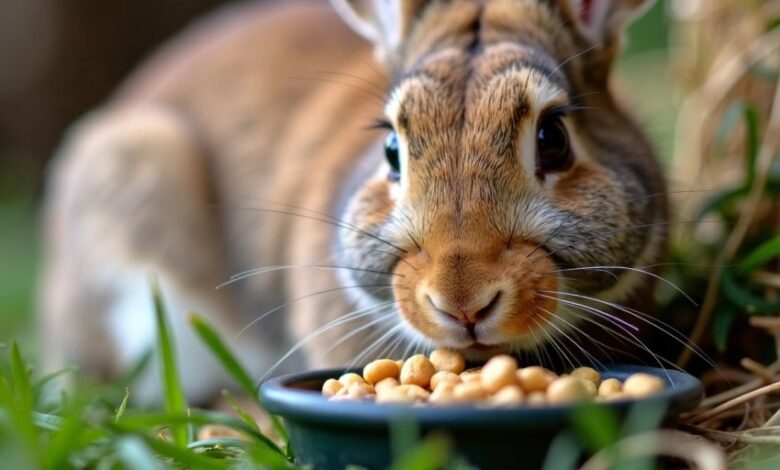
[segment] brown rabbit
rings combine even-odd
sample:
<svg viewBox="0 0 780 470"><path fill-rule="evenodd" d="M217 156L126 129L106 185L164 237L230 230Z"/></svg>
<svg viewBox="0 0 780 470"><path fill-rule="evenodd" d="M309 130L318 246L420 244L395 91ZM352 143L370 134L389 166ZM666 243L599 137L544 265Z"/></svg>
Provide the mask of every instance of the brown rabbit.
<svg viewBox="0 0 780 470"><path fill-rule="evenodd" d="M149 292L149 274L158 277L169 305L185 387L194 400L206 399L228 380L186 323L189 311L208 316L259 378L270 372L359 362L376 355L402 355L436 345L459 349L474 357L503 350L530 351L557 340L560 355L588 355L560 338L585 328L619 328L616 317L598 312L611 303L649 295L653 277L629 268L656 263L665 252L666 195L659 164L644 136L617 104L607 84L626 21L648 2L640 0L332 0L333 9L324 1L237 6L197 26L170 45L134 76L107 105L84 119L69 135L52 170L46 204L47 261L42 299L42 320L49 363L76 362L98 375L116 374L153 345L155 332ZM150 370L135 394L153 400L157 375ZM373 43L373 55L387 73L387 80L372 63L372 48L344 26L333 10L354 30ZM226 287L215 288L239 273Z"/></svg>

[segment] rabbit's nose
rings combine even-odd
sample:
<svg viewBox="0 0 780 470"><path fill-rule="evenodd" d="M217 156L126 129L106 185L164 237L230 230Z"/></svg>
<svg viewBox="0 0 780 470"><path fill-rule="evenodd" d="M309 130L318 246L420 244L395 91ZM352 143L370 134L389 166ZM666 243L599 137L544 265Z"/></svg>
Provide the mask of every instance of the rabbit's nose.
<svg viewBox="0 0 780 470"><path fill-rule="evenodd" d="M428 292L428 298L432 306L441 314L462 324L471 330L477 323L486 319L497 310L502 291L493 288L489 288L481 292L466 303L460 302L456 303L449 300L436 291L432 290Z"/></svg>

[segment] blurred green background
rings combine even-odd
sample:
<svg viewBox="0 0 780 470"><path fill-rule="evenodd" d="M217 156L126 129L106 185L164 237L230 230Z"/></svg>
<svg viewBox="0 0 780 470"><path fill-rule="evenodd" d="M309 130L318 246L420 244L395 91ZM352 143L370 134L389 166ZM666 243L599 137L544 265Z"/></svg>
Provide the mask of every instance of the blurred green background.
<svg viewBox="0 0 780 470"><path fill-rule="evenodd" d="M0 63L14 65L0 68L0 344L13 338L24 342L27 352L35 349L34 321L36 276L41 256L38 207L45 179L45 167L69 123L107 98L123 77L158 45L184 27L188 22L223 3L217 0L60 1L56 0L27 0L23 2L1 2L0 7L0 30L4 38L0 47ZM627 106L633 110L652 137L665 160L670 159L675 115L673 86L668 72L669 24L664 1L658 3L630 29L628 48L618 64L618 85L624 92Z"/></svg>

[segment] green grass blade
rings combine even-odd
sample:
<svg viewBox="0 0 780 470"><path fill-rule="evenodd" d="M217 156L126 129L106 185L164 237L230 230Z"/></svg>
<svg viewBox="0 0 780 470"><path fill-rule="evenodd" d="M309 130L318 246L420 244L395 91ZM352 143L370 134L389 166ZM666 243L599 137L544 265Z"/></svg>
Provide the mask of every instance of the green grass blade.
<svg viewBox="0 0 780 470"><path fill-rule="evenodd" d="M189 322L195 329L198 334L225 368L248 395L254 398L256 397L256 390L252 379L236 358L234 354L230 351L211 326L207 324L203 318L193 313L189 318Z"/></svg>
<svg viewBox="0 0 780 470"><path fill-rule="evenodd" d="M122 462L127 469L134 470L152 470L165 468L157 459L146 444L143 439L136 436L128 436L119 440L116 444L117 452Z"/></svg>
<svg viewBox="0 0 780 470"><path fill-rule="evenodd" d="M450 459L451 446L449 441L441 436L432 436L427 438L419 445L404 454L390 466L390 470L436 470L444 467Z"/></svg>
<svg viewBox="0 0 780 470"><path fill-rule="evenodd" d="M34 402L34 396L29 371L22 357L17 343L13 341L11 352L12 383L14 396L21 406L31 410Z"/></svg>
<svg viewBox="0 0 780 470"><path fill-rule="evenodd" d="M766 315L776 314L780 313L780 301L769 301L754 294L740 285L737 280L731 269L724 269L721 282L724 295L733 303L742 308L750 314Z"/></svg>
<svg viewBox="0 0 780 470"><path fill-rule="evenodd" d="M164 441L146 436L142 436L146 443L153 451L161 456L170 458L180 466L188 466L194 469L203 470L222 470L230 467L231 462L227 460L219 460L207 457L192 451Z"/></svg>
<svg viewBox="0 0 780 470"><path fill-rule="evenodd" d="M122 429L130 431L142 432L152 426L186 425L190 424L204 426L202 425L216 424L225 426L240 432L250 437L281 455L286 455L277 445L267 437L239 419L225 414L199 410L192 410L189 415L183 414L178 415L166 414L136 414L126 413L121 421L117 425Z"/></svg>
<svg viewBox="0 0 780 470"><path fill-rule="evenodd" d="M230 405L234 411L240 418L243 422L254 429L259 433L262 433L254 418L250 414L250 413L243 408L228 390L223 390L222 394L225 399Z"/></svg>
<svg viewBox="0 0 780 470"><path fill-rule="evenodd" d="M159 285L153 280L151 286L158 331L157 339L159 356L161 368L165 406L168 412L174 414L186 414L187 405L177 368L173 339L168 324L168 315ZM174 441L179 447L186 447L188 439L187 423L175 425L171 429Z"/></svg>
<svg viewBox="0 0 780 470"><path fill-rule="evenodd" d="M737 268L738 274L743 276L748 274L760 267L766 264L772 260L780 256L780 235L778 235L764 243L754 249L738 263Z"/></svg>
<svg viewBox="0 0 780 470"><path fill-rule="evenodd" d="M203 318L193 313L189 318L190 323L195 329L197 333L221 363L225 369L229 372L244 391L251 397L262 407L254 381L216 332ZM287 449L288 457L291 457L289 443L289 437L286 429L279 418L269 413L270 418L275 431L283 440Z"/></svg>
<svg viewBox="0 0 780 470"><path fill-rule="evenodd" d="M124 414L126 410L130 395L129 387L127 388L124 396L122 401L116 411L114 418L114 422L118 422Z"/></svg>
<svg viewBox="0 0 780 470"><path fill-rule="evenodd" d="M617 442L620 436L620 423L616 414L610 409L602 406L594 405L584 405L576 408L572 417L575 430L580 441L591 452L596 452Z"/></svg>

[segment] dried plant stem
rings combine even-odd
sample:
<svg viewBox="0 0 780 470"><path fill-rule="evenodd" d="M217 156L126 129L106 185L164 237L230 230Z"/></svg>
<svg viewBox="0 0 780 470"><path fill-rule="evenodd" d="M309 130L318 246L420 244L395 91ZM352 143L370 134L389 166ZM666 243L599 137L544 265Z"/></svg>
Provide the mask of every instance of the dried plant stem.
<svg viewBox="0 0 780 470"><path fill-rule="evenodd" d="M751 277L755 282L766 285L766 286L780 289L780 274L773 273L765 271L760 271L753 273Z"/></svg>
<svg viewBox="0 0 780 470"><path fill-rule="evenodd" d="M760 149L757 162L756 177L741 214L723 249L718 255L714 263L715 267L710 277L706 294L693 331L690 336L689 342L695 345L699 343L708 325L718 297L722 274L723 264L733 258L744 239L749 227L752 223L766 186L772 161L780 145L780 86L776 86L770 118L765 131L765 137ZM684 368L690 360L692 348L684 348L676 363L679 367Z"/></svg>
<svg viewBox="0 0 780 470"><path fill-rule="evenodd" d="M711 409L690 416L686 419L695 424L701 424L714 418L734 407L770 393L780 392L780 381L741 395Z"/></svg>
<svg viewBox="0 0 780 470"><path fill-rule="evenodd" d="M612 446L597 453L582 466L580 470L594 470L609 469L614 467L613 456L617 454L623 461L633 459L658 455L676 458L691 462L699 469L708 470L717 470L726 469L726 461L723 451L717 446L705 440L684 432L672 430L662 430L649 433L635 435L624 439Z"/></svg>

